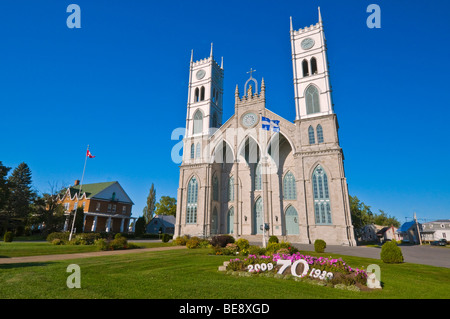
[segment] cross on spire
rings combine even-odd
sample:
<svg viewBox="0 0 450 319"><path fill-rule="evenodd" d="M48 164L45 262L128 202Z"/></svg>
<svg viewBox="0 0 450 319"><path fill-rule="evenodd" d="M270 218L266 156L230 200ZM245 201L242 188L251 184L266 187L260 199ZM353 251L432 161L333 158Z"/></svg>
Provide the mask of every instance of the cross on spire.
<svg viewBox="0 0 450 319"><path fill-rule="evenodd" d="M255 70L254 70L251 68L249 72L246 72L250 74L250 78L252 78L252 73L257 71Z"/></svg>

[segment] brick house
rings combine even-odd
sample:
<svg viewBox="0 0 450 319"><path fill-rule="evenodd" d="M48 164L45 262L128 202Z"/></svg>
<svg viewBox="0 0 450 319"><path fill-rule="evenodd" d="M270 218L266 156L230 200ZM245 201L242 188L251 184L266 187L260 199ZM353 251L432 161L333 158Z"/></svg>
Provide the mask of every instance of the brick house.
<svg viewBox="0 0 450 319"><path fill-rule="evenodd" d="M70 230L69 219L69 214L82 205L84 212L83 232L127 232L130 223L130 219L136 219L131 217L133 202L121 186L117 181L111 182L95 183L82 185L81 190L78 179L73 186L67 188L64 194L57 199L64 207L67 218L64 227L64 231Z"/></svg>

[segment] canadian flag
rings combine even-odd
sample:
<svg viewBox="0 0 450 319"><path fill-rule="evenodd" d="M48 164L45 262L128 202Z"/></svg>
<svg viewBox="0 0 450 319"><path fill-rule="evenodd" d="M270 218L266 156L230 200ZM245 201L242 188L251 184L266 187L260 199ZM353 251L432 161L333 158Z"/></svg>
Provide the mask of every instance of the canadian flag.
<svg viewBox="0 0 450 319"><path fill-rule="evenodd" d="M88 149L87 152L86 156L90 158L94 158L95 156L94 157Z"/></svg>

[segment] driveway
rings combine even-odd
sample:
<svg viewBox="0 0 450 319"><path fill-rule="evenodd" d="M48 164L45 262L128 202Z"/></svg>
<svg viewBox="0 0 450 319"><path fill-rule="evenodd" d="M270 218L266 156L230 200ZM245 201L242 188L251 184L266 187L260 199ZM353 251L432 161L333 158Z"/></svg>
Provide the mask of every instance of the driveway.
<svg viewBox="0 0 450 319"><path fill-rule="evenodd" d="M421 246L417 245L410 246L400 245L404 258L405 262L421 264L450 268L450 249L445 247L441 247L425 245ZM380 259L381 248L361 246L352 247L348 246L341 246L327 245L325 252L333 253L352 256ZM314 251L314 245L301 244L291 243L300 250L309 251Z"/></svg>

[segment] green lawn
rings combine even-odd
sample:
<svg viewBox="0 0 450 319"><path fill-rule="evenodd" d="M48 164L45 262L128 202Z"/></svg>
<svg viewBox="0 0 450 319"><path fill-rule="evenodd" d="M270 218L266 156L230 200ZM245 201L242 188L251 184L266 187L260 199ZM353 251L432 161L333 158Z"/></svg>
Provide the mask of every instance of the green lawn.
<svg viewBox="0 0 450 319"><path fill-rule="evenodd" d="M0 265L0 298L55 298L108 298L121 299L162 298L166 299L179 298L245 299L308 298L398 298L402 299L417 298L450 298L450 269L408 263L393 265L384 264L376 259L343 256L344 260L353 267L360 267L375 263L381 266L381 280L385 288L381 291L361 292L345 291L328 287L314 286L307 283L273 278L257 277L235 277L217 271L218 266L231 257L209 255L210 249L199 249L193 250L184 249L159 252L146 252L133 254L87 258L53 262ZM66 271L68 264L78 264L81 269L81 289L68 289L65 281L69 275Z"/></svg>
<svg viewBox="0 0 450 319"><path fill-rule="evenodd" d="M11 243L0 242L0 258L20 257L31 256L61 254L81 253L99 251L98 247L94 245L56 245L46 242L31 242L9 242ZM172 243L152 242L147 243L136 243L135 245L139 247L146 248L172 246Z"/></svg>

